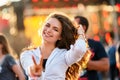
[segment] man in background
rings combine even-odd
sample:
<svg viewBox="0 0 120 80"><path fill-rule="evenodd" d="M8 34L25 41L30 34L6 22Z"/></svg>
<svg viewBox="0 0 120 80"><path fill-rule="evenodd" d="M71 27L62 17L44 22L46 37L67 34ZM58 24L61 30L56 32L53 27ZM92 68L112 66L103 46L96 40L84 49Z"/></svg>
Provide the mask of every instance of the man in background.
<svg viewBox="0 0 120 80"><path fill-rule="evenodd" d="M97 72L104 71L108 71L109 69L109 60L106 52L102 44L98 41L96 41L92 39L88 39L88 43L90 47L92 54L92 56L87 65L87 68L85 70L84 69L82 74L79 79L80 80L100 80L99 77L99 73ZM85 34L87 32L89 25L87 18L86 18L82 16L75 16L75 18L74 18L78 25L82 25L82 26L85 31Z"/></svg>

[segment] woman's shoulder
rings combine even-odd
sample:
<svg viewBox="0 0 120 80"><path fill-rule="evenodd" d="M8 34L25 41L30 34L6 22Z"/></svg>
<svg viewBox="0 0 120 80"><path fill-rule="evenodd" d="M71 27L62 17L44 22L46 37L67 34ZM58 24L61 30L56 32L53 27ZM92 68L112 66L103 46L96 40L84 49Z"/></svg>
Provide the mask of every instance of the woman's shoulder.
<svg viewBox="0 0 120 80"><path fill-rule="evenodd" d="M7 54L5 57L5 61L7 61L7 62L10 66L14 66L12 65L16 64L15 59L11 56L13 55Z"/></svg>
<svg viewBox="0 0 120 80"><path fill-rule="evenodd" d="M9 54L6 54L5 58L10 59L8 58L13 58L13 56Z"/></svg>
<svg viewBox="0 0 120 80"><path fill-rule="evenodd" d="M39 50L39 47L35 47L33 48L28 48L23 50L21 54L21 55L25 55L30 54L28 55L35 53Z"/></svg>
<svg viewBox="0 0 120 80"><path fill-rule="evenodd" d="M65 49L56 48L56 51L62 53L66 52L67 51L69 50Z"/></svg>

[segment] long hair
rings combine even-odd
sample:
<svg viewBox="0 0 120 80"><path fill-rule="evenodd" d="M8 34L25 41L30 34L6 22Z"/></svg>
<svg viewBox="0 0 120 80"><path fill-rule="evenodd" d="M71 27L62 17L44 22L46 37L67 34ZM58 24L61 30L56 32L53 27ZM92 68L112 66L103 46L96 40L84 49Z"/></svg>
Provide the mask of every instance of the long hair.
<svg viewBox="0 0 120 80"><path fill-rule="evenodd" d="M83 56L81 60L73 64L68 68L66 72L66 76L65 80L78 80L78 79L80 76L81 71L85 69L86 67L87 69L87 64L89 60L92 53L91 52L89 48L89 46L87 40L85 40L86 42L87 51L86 52L84 56Z"/></svg>
<svg viewBox="0 0 120 80"><path fill-rule="evenodd" d="M1 50L2 54L7 55L5 54L10 54L14 59L18 59L18 56L14 51L10 45L10 44L6 36L7 35L5 35L1 33L0 34L0 45L2 46Z"/></svg>
<svg viewBox="0 0 120 80"><path fill-rule="evenodd" d="M1 51L2 49L2 54L9 54L10 52L10 50L7 38L6 37L6 36L1 33L0 34L0 44L2 47Z"/></svg>
<svg viewBox="0 0 120 80"><path fill-rule="evenodd" d="M81 71L87 67L87 64L89 60L92 53L91 52L89 47L88 42L84 34L83 36L86 43L87 50L85 54L80 61L77 62L73 64L67 69L66 74L66 78L64 79L69 80L78 80L78 79L80 76ZM87 19L81 16L76 16L75 19L78 18L80 19L78 24L85 25L87 27L85 31L86 32L88 28L89 23L88 23Z"/></svg>

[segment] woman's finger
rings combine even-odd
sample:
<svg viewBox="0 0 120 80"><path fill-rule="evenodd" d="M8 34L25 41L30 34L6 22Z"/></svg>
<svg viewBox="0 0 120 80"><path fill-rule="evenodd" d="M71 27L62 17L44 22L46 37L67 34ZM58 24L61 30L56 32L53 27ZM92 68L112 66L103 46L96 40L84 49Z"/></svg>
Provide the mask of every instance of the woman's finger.
<svg viewBox="0 0 120 80"><path fill-rule="evenodd" d="M43 62L43 57L41 56L39 67L40 65L42 68Z"/></svg>
<svg viewBox="0 0 120 80"><path fill-rule="evenodd" d="M36 61L33 55L32 54L32 58L34 65L37 65Z"/></svg>

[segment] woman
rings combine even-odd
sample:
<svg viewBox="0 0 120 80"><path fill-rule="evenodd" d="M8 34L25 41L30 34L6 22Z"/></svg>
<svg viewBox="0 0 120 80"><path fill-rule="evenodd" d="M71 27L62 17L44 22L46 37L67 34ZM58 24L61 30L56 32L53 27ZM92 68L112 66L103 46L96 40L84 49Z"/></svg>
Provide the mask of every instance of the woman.
<svg viewBox="0 0 120 80"><path fill-rule="evenodd" d="M44 24L42 30L42 39L43 39L42 43L38 48L24 51L21 55L20 59L22 66L24 69L26 73L29 77L29 80L33 79L42 80L65 80L66 75L66 71L70 65L71 66L74 63L81 59L86 51L86 45L85 41L82 36L76 40L77 35L77 31L75 28L75 27L67 16L64 15L59 13L53 13L49 15ZM79 27L78 31L79 35L83 35L84 33L83 29L80 29Z"/></svg>
<svg viewBox="0 0 120 80"><path fill-rule="evenodd" d="M14 59L10 54L10 52L8 42L6 38L3 34L0 33L0 80L16 80L18 76L18 79L21 80L25 80L25 77L21 69L15 61Z"/></svg>

